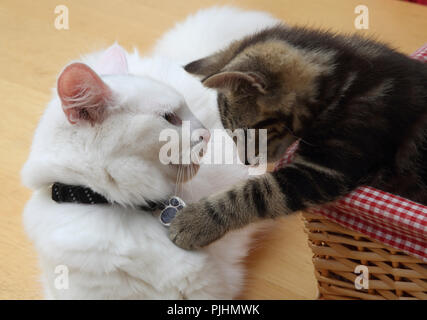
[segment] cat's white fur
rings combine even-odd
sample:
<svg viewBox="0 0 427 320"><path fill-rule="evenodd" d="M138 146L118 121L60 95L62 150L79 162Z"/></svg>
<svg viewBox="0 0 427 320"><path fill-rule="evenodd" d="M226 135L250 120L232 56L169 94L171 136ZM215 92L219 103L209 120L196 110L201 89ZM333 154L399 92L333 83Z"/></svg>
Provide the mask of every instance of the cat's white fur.
<svg viewBox="0 0 427 320"><path fill-rule="evenodd" d="M65 117L56 90L41 120L35 134L30 156L22 171L23 183L35 191L24 210L24 225L38 252L42 271L42 281L46 298L69 299L231 299L239 293L243 285L244 269L239 262L247 255L252 235L258 226L253 226L231 233L199 252L189 252L176 247L168 238L167 231L153 214L132 208L146 199L157 199L174 193L174 176L170 167L160 164L158 157L160 145L158 133L169 125L158 114L171 109L176 110L185 103L208 128L220 127L217 114L215 93L204 88L198 80L185 73L182 64L209 54L223 47L231 41L266 26L274 25L277 21L267 14L256 12L246 12L232 8L212 8L198 12L166 34L158 43L151 56L142 59L136 51L126 55L129 72L135 76L121 75L100 77L114 92L118 102L109 112L102 125L70 124ZM247 177L246 170L236 166L218 166L210 167L202 165L196 177L185 185L184 199L188 201L195 201ZM89 205L69 203L59 204L51 200L50 184L57 182L88 186L118 204L114 205ZM97 65L103 52L84 57L82 61L101 75L102 71ZM64 276L59 266L68 268L68 289L60 287Z"/></svg>

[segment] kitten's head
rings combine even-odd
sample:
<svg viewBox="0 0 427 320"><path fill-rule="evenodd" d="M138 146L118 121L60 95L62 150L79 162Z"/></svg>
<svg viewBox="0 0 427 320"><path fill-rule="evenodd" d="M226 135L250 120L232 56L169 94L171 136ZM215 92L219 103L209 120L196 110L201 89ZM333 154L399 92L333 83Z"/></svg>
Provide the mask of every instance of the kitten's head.
<svg viewBox="0 0 427 320"><path fill-rule="evenodd" d="M190 112L183 97L171 87L148 77L129 74L127 70L126 53L120 46L114 45L100 56L97 60L98 67L92 68L83 63L73 63L67 66L58 77L57 90L42 119L36 132L31 154L22 172L24 183L34 189L57 182L75 185L84 185L105 196L111 201L129 205L147 204L143 201L160 201L174 192L179 164L163 165L159 159L161 150L166 142L160 139L161 133L167 129L176 133L177 137L181 137L182 121L189 121L193 140L189 144L181 143L181 139L172 140L168 134L166 139L169 144L178 144L180 155L188 153L198 147L205 147L209 139L209 133ZM189 169L183 171L195 173L197 165L188 164ZM180 179L191 178L184 176L180 175Z"/></svg>
<svg viewBox="0 0 427 320"><path fill-rule="evenodd" d="M310 52L294 47L279 37L288 29L284 27L275 27L245 38L212 55L190 63L184 67L186 71L202 77L202 83L207 87L219 90L218 105L221 118L224 127L232 130L239 129L267 129L267 145L268 161L274 161L278 159L301 131L306 123L311 120L313 111L308 107L315 102L317 89L315 80L322 72L326 72L331 56L320 52ZM245 150L239 150L239 155L244 155ZM252 160L246 158L246 163Z"/></svg>

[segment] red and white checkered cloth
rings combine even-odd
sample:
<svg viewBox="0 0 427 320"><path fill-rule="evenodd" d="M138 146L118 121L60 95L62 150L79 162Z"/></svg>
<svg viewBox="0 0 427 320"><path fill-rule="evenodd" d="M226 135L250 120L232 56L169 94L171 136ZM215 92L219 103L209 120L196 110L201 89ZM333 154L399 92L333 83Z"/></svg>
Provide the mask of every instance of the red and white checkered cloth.
<svg viewBox="0 0 427 320"><path fill-rule="evenodd" d="M307 211L322 215L342 226L365 235L377 241L402 251L408 254L420 258L427 263L427 206L422 205L401 197L367 186L363 186L358 188L342 198L332 203L325 205L311 208ZM294 153L298 147L299 141L297 141L289 147L284 156L275 166L275 171L287 164L292 162ZM421 61L427 62L427 42L423 47L410 56Z"/></svg>
<svg viewBox="0 0 427 320"><path fill-rule="evenodd" d="M417 60L419 60L423 62L427 62L427 43L422 47L420 48L411 55L411 57Z"/></svg>

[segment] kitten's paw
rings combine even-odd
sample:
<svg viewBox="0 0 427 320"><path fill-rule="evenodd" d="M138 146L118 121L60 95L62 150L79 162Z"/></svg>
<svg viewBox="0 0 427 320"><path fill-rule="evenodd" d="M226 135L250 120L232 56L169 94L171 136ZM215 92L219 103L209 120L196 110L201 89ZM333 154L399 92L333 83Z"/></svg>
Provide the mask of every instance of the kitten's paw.
<svg viewBox="0 0 427 320"><path fill-rule="evenodd" d="M162 204L163 207L161 213L159 217L161 223L166 226L169 226L171 222L174 218L179 210L182 210L185 206L185 204L183 200L175 196L176 197L173 197L168 201Z"/></svg>
<svg viewBox="0 0 427 320"><path fill-rule="evenodd" d="M203 205L197 203L186 206L183 210L179 211L169 227L169 236L173 243L182 248L189 250L201 248L220 238L224 234L223 227L217 224L209 215L206 211Z"/></svg>

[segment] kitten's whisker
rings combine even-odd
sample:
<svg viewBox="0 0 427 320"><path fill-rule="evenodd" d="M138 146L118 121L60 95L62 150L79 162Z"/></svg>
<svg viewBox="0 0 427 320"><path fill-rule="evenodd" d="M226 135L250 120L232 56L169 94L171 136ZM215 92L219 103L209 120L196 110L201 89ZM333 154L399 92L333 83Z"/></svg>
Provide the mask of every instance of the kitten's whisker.
<svg viewBox="0 0 427 320"><path fill-rule="evenodd" d="M300 137L295 134L288 126L284 126L291 135L295 137L295 138L300 140L305 143L309 145L314 145L306 141Z"/></svg>

